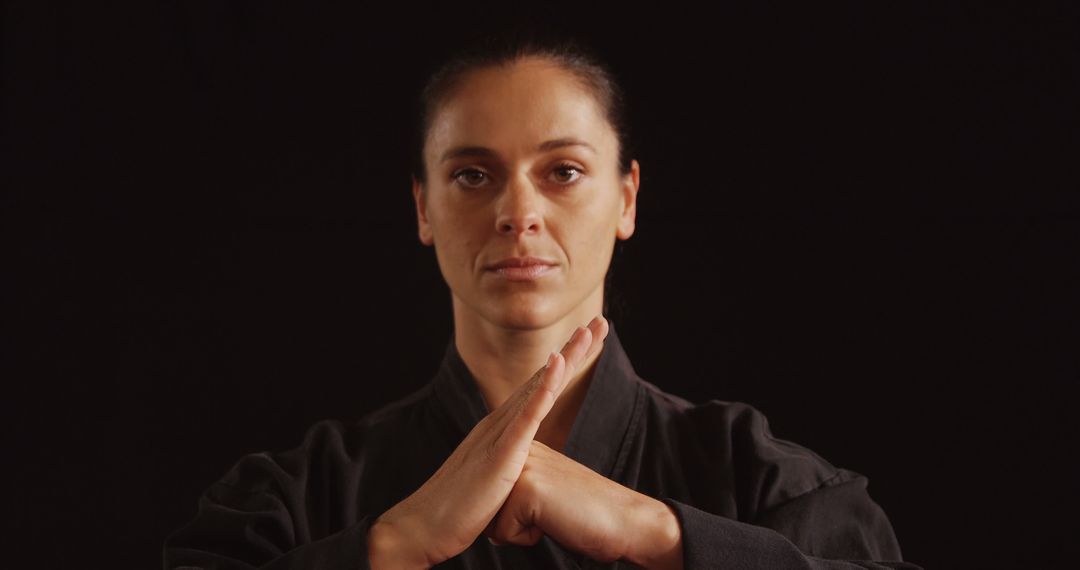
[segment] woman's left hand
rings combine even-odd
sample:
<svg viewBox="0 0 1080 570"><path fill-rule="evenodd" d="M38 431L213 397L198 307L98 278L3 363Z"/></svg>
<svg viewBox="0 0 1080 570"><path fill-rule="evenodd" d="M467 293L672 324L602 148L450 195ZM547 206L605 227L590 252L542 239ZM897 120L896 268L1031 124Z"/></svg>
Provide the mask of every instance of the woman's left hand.
<svg viewBox="0 0 1080 570"><path fill-rule="evenodd" d="M542 443L533 440L526 463L514 487L503 505L484 533L497 544L534 545L545 533L566 548L604 564L622 559L646 568L681 568L682 556L681 531L674 513L662 502L610 480Z"/></svg>

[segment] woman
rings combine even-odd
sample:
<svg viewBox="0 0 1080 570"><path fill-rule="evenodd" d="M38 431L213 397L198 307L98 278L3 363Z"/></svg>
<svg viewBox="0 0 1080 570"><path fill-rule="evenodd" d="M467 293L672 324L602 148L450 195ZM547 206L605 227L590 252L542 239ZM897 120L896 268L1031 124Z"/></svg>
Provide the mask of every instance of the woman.
<svg viewBox="0 0 1080 570"><path fill-rule="evenodd" d="M709 568L904 567L889 520L865 492L866 478L831 465L806 448L770 436L764 416L747 405L715 401L696 406L637 377L604 312L606 276L616 241L633 235L641 166L629 157L619 90L610 73L586 52L569 44L487 45L450 62L428 82L413 189L420 240L434 250L452 294L454 330L439 372L425 388L348 426L331 420L315 424L300 447L283 453L248 455L203 495L197 518L165 540L165 568L410 568L440 565L463 568L578 568L582 567Z"/></svg>

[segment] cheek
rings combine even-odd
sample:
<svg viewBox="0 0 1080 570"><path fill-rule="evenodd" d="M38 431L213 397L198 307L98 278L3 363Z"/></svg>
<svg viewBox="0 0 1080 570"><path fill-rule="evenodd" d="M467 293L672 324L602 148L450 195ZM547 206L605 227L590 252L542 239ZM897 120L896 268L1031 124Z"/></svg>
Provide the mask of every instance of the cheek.
<svg viewBox="0 0 1080 570"><path fill-rule="evenodd" d="M613 238L617 224L619 203L606 194L602 199L596 199L580 208L575 215L575 226L582 228L582 234L589 234L587 239L594 240L604 240L600 242L594 241L594 245L598 245L606 240L609 235ZM603 193L602 189L596 190Z"/></svg>
<svg viewBox="0 0 1080 570"><path fill-rule="evenodd" d="M572 265L576 265L576 273L582 276L603 274L606 270L615 237L615 224L606 213L598 210L569 218L563 229L568 232L565 236L571 250L568 254ZM591 277L586 278L591 281Z"/></svg>
<svg viewBox="0 0 1080 570"><path fill-rule="evenodd" d="M445 261L455 270L467 270L471 269L480 250L483 246L482 229L479 220L462 215L448 214L437 219L436 227L434 232L436 244L441 251Z"/></svg>
<svg viewBox="0 0 1080 570"><path fill-rule="evenodd" d="M618 222L618 201L611 198L596 202L588 211L588 218L580 221L583 228L588 228L588 232L582 232L582 238L591 262L595 265L595 273L601 275L605 274L614 246Z"/></svg>

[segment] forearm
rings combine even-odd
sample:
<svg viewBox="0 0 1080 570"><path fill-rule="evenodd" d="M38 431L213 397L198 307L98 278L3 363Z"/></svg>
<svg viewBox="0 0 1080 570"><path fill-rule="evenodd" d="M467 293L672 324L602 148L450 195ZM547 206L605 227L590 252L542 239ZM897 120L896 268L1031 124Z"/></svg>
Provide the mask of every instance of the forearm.
<svg viewBox="0 0 1080 570"><path fill-rule="evenodd" d="M635 512L637 523L632 527L638 529L631 538L629 550L624 559L647 570L683 570L682 534L678 518L669 506L658 500L643 495L644 499L641 506Z"/></svg>
<svg viewBox="0 0 1080 570"><path fill-rule="evenodd" d="M430 566L416 557L410 548L409 543L405 540L406 536L393 526L384 521L376 520L369 530L367 537L367 546L371 570L401 570L426 569Z"/></svg>
<svg viewBox="0 0 1080 570"><path fill-rule="evenodd" d="M880 555L872 553L874 538L868 534L870 527L862 526L843 528L844 513L835 512L829 527L823 524L817 527L819 541L809 543L808 550L816 551L815 555L806 554L787 537L773 529L723 517L671 499L663 499L677 514L682 532L684 563L688 568L726 568L744 570L770 570L776 568L815 570L848 568L852 569L919 568L915 565L897 559L881 559ZM802 526L812 525L814 521L805 521Z"/></svg>

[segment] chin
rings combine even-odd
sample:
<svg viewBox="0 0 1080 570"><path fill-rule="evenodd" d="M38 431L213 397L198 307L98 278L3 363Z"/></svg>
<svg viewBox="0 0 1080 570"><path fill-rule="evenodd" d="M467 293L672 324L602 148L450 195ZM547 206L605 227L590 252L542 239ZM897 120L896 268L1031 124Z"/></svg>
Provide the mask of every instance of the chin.
<svg viewBox="0 0 1080 570"><path fill-rule="evenodd" d="M553 304L540 299L518 297L505 299L493 304L489 307L491 320L509 329L531 330L548 326L557 320L556 310Z"/></svg>

